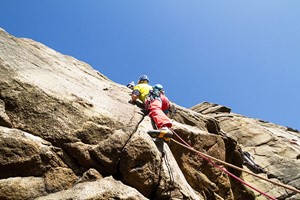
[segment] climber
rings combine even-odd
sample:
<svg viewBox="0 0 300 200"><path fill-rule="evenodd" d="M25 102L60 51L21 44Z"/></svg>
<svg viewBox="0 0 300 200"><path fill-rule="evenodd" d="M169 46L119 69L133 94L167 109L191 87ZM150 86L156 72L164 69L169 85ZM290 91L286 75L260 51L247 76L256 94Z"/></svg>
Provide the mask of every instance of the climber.
<svg viewBox="0 0 300 200"><path fill-rule="evenodd" d="M163 86L159 84L154 85L153 87L149 85L149 79L147 75L141 75L138 80L138 84L134 86L131 95L131 103L135 103L138 99L142 101L146 108L149 112L149 116L152 118L156 125L159 130L152 131L148 131L148 133L151 137L155 137L162 138L166 141L169 141L173 133L169 129L172 125L171 120L165 115L168 111L170 104L168 99L165 95L163 90ZM128 87L133 84L128 84L127 87Z"/></svg>
<svg viewBox="0 0 300 200"><path fill-rule="evenodd" d="M139 77L137 85L133 86L134 82L129 83L127 86L128 87L133 87L133 90L131 94L131 102L133 102L133 103L137 101L137 99L141 100L144 104L147 96L152 89L152 86L149 85L149 79L147 75L143 75Z"/></svg>

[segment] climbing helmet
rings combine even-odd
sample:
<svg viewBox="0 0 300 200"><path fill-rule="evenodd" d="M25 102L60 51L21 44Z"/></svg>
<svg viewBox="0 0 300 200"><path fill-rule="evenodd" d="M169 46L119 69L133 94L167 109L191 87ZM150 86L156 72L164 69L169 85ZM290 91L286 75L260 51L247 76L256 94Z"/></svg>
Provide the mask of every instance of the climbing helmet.
<svg viewBox="0 0 300 200"><path fill-rule="evenodd" d="M153 86L152 95L153 93L154 97L159 97L161 93L163 90L163 86L161 84L157 84Z"/></svg>
<svg viewBox="0 0 300 200"><path fill-rule="evenodd" d="M138 83L145 81L147 81L149 84L149 79L147 75L141 75L138 80Z"/></svg>

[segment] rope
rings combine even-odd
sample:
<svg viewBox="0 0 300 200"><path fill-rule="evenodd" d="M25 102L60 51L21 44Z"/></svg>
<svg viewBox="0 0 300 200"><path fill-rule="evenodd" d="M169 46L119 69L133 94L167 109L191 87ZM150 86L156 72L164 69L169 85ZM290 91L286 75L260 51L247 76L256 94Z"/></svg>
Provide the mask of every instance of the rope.
<svg viewBox="0 0 300 200"><path fill-rule="evenodd" d="M258 175L252 172L236 166L218 159L201 152L197 151L197 153L203 155L201 156L206 156L206 157L218 162L222 164L230 167L235 169L249 174L258 178L266 181L273 184L284 188L295 192L300 194L300 190L297 189L291 186L276 182L266 178ZM191 148L193 148L181 138L172 130L173 133L187 146ZM178 141L176 141L172 140L176 143L178 143ZM193 151L196 151L194 148Z"/></svg>
<svg viewBox="0 0 300 200"><path fill-rule="evenodd" d="M174 142L192 151L196 153L206 160L215 167L220 169L221 171L225 172L225 173L239 181L245 185L249 187L263 195L269 198L269 199L276 200L276 198L269 195L262 191L247 183L238 177L233 174L229 172L224 168L223 168L220 166L216 164L206 157L201 155L202 154L198 154L199 152L192 148L181 143L180 143L177 141L173 139L170 139Z"/></svg>
<svg viewBox="0 0 300 200"><path fill-rule="evenodd" d="M184 144L181 143L171 138L172 141L192 151L196 153L201 157L207 161L215 167L219 169L235 179L239 181L243 184L251 188L261 194L267 197L272 200L276 200L276 198L260 190L249 184L243 180L233 174L229 172L224 168L214 163L211 159L207 157L207 155L204 156L204 154L198 151L193 148L186 142L180 137L176 133L176 132L171 129L171 130Z"/></svg>

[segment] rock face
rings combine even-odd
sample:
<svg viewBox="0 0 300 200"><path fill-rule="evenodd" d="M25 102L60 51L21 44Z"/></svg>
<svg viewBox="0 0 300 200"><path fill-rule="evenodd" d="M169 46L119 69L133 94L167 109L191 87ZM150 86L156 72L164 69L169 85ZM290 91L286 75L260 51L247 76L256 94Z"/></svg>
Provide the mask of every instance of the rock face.
<svg viewBox="0 0 300 200"><path fill-rule="evenodd" d="M63 55L33 40L17 38L0 29L0 199L10 200L27 199L167 199L257 199L262 197L211 165L205 160L189 150L172 142L168 144L159 139L153 139L145 133L152 128L151 120L140 107L128 103L130 90L124 86L115 83L88 65L69 56ZM189 109L173 104L172 108L177 110L172 117L174 131L197 150L243 168L243 151L251 152L257 163L265 170L264 176L300 189L299 148L299 132L294 130L231 113L229 108L205 102ZM298 199L297 194L261 181L239 171L228 168L230 172L278 198L285 199Z"/></svg>
<svg viewBox="0 0 300 200"><path fill-rule="evenodd" d="M239 145L244 151L248 152L253 156L255 163L259 165L264 171L261 175L275 181L290 185L298 189L299 191L300 185L300 135L299 131L260 120L246 117L241 115L225 112L212 112L208 114L217 120L222 132L239 143ZM295 193L273 185L249 175L245 174L244 179L250 183L262 189L269 194L279 199L300 199L300 194L295 195ZM214 104L204 103L205 106L212 109L216 107ZM190 109L196 109L204 106L200 104ZM255 193L258 199L263 198L259 194ZM254 171L256 170L246 165L249 169Z"/></svg>

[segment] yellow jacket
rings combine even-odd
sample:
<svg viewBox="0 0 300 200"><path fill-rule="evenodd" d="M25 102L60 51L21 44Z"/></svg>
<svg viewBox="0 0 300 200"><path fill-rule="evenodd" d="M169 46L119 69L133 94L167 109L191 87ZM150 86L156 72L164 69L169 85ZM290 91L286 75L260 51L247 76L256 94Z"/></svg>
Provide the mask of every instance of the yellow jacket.
<svg viewBox="0 0 300 200"><path fill-rule="evenodd" d="M145 102L145 98L146 98L150 91L151 89L152 91L152 86L148 85L150 84L144 83L139 83L141 84L136 84L138 85L134 86L132 94L136 95L143 103Z"/></svg>

